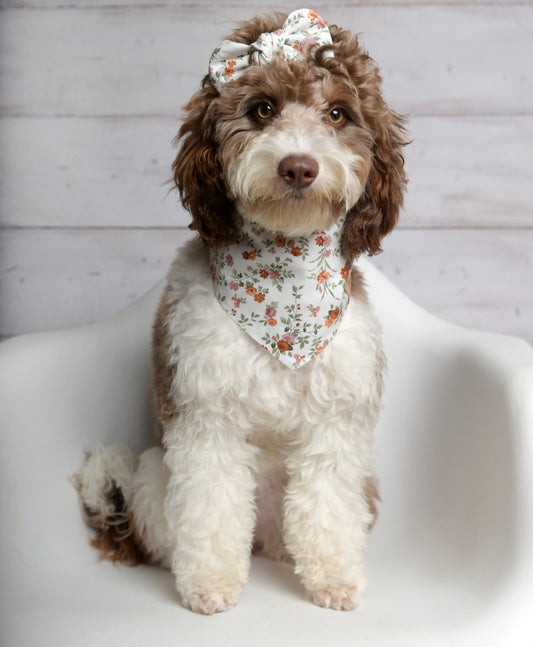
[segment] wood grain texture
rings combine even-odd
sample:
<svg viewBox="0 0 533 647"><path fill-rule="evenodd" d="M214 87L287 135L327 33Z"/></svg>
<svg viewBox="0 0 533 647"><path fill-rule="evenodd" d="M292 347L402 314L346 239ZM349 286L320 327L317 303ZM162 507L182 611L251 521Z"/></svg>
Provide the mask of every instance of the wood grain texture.
<svg viewBox="0 0 533 647"><path fill-rule="evenodd" d="M4 0L0 5L1 114L0 127L0 336L67 326L101 318L130 303L164 275L177 245L191 234L183 228L189 219L165 184L173 154L170 143L178 127L179 109L198 85L213 47L240 20L271 9L255 2L148 2L141 0ZM353 2L323 2L312 6L327 19L358 32L383 71L387 99L397 110L410 113L411 146L405 151L410 187L399 229L386 241L384 254L372 260L407 294L434 313L464 325L513 334L533 341L532 277L533 187L533 0L519 2L472 0L357 0Z"/></svg>
<svg viewBox="0 0 533 647"><path fill-rule="evenodd" d="M5 9L2 14L0 37L0 56L3 67L2 102L7 115L174 115L206 73L208 60L215 45L249 12L221 4L208 21L200 6L188 5L155 8L127 6L95 9ZM320 5L316 6L330 22L337 22L362 35L363 41L382 68L386 81L386 95L397 110L419 114L531 114L533 110L533 80L523 46L533 39L533 5L455 5L398 5L358 6Z"/></svg>
<svg viewBox="0 0 533 647"><path fill-rule="evenodd" d="M29 9L40 8L54 9L75 8L101 8L132 7L156 9L193 5L198 11L220 11L222 7L236 15L244 10L257 12L274 10L287 11L287 3L259 3L254 0L226 0L222 2L215 0L208 1L176 0L158 0L154 2L147 0L2 0L0 7ZM356 7L438 5L455 5L463 6L495 4L510 5L518 5L531 4L531 0L396 0L350 0L349 5ZM312 3L312 7L318 9L337 7L341 8L346 6L346 2L338 2L334 1Z"/></svg>
<svg viewBox="0 0 533 647"><path fill-rule="evenodd" d="M178 129L177 119L157 118L91 118L87 119L71 118L5 118L0 120L0 137L4 153L0 157L0 223L12 227L149 227L185 225L188 221L178 203L176 194L167 183L171 175L170 168L174 153L171 142Z"/></svg>
<svg viewBox="0 0 533 647"><path fill-rule="evenodd" d="M167 182L174 153L171 142L178 129L176 118L70 118L58 119L45 117L32 119L6 118L0 120L0 138L4 152L0 157L0 223L12 227L161 227L186 226L189 220ZM406 150L406 165L410 179L405 207L399 227L528 227L532 225L531 170L533 163L533 116L473 117L415 117L410 120L409 129L413 142Z"/></svg>
<svg viewBox="0 0 533 647"><path fill-rule="evenodd" d="M373 263L389 277L391 281L422 307L442 318L462 326L523 337L533 344L533 231L527 230L444 229L440 230L396 230L384 243L384 253L372 259Z"/></svg>
<svg viewBox="0 0 533 647"><path fill-rule="evenodd" d="M113 314L135 300L147 291L165 275L177 248L191 233L187 230L104 230L79 228L73 230L57 229L27 230L1 230L0 238L0 326L3 336L39 330L48 330L94 321Z"/></svg>
<svg viewBox="0 0 533 647"><path fill-rule="evenodd" d="M19 231L3 230L0 237L0 327L4 335L63 327L96 320L113 313L135 300L164 276L178 246L193 234L186 229L139 230L52 229ZM436 315L465 326L521 336L533 343L533 233L521 230L495 232L483 230L397 230L385 242L383 254L371 261L415 301Z"/></svg>

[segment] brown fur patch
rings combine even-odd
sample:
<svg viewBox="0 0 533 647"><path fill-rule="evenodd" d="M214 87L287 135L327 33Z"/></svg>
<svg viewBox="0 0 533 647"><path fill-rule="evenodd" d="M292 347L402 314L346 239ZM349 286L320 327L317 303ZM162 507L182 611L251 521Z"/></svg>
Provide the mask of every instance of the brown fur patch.
<svg viewBox="0 0 533 647"><path fill-rule="evenodd" d="M373 519L369 526L369 531L373 528L377 520L378 514L377 502L381 502L381 498L378 489L379 485L376 477L372 476L367 478L365 481L363 493L370 512L373 517Z"/></svg>
<svg viewBox="0 0 533 647"><path fill-rule="evenodd" d="M120 521L115 524L111 516L110 521L110 525L102 529L96 531L96 536L91 539L91 546L99 551L101 560L106 559L114 563L121 562L129 566L134 567L147 562L148 558L147 554L137 534L132 526L132 520Z"/></svg>
<svg viewBox="0 0 533 647"><path fill-rule="evenodd" d="M91 546L99 551L101 560L106 559L114 563L121 562L133 567L148 562L148 556L140 536L136 531L133 517L128 513L123 494L120 488L115 485L106 496L115 509L114 513L106 516L104 512L96 512L84 505L84 516L87 523L96 533L90 542Z"/></svg>
<svg viewBox="0 0 533 647"><path fill-rule="evenodd" d="M158 427L157 432L157 441L160 445L164 430L177 415L178 411L171 395L171 389L177 367L169 365L169 357L171 345L171 336L168 329L168 321L169 313L177 302L171 298L168 287L160 302L153 329L152 356L154 404L156 410Z"/></svg>
<svg viewBox="0 0 533 647"><path fill-rule="evenodd" d="M368 303L368 296L366 288L366 284L363 275L357 268L353 267L352 268L349 280L349 293L352 298L357 301L363 303Z"/></svg>

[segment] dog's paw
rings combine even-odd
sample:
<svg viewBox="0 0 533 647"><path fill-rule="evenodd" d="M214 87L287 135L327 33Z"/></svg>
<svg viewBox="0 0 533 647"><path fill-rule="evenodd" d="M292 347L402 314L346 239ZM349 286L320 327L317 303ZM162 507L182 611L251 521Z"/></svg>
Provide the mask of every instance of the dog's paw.
<svg viewBox="0 0 533 647"><path fill-rule="evenodd" d="M312 599L315 604L324 608L346 611L350 611L355 609L360 606L362 598L362 593L357 587L341 586L336 587L328 587L312 592Z"/></svg>
<svg viewBox="0 0 533 647"><path fill-rule="evenodd" d="M236 606L239 598L239 594L226 592L222 593L216 592L191 592L190 594L182 596L184 605L192 611L198 613L205 615L211 615L229 610Z"/></svg>

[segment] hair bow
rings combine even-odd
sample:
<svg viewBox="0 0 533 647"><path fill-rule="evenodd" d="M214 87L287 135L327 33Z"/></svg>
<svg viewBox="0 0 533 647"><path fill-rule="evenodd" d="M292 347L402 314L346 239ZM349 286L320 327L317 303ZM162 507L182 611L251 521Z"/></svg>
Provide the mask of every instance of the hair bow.
<svg viewBox="0 0 533 647"><path fill-rule="evenodd" d="M261 34L258 40L250 45L227 40L223 41L214 51L211 57L209 67L209 75L213 84L220 93L226 84L242 75L249 66L268 66L275 54L280 54L288 60L305 57L313 48L332 44L330 32L324 20L314 12L308 9L301 9L291 13L287 18L281 29L273 32Z"/></svg>

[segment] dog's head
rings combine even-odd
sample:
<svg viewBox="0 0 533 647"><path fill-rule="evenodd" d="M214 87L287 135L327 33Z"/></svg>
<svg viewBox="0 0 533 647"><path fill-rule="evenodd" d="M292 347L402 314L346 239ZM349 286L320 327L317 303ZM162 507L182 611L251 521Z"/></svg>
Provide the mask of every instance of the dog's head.
<svg viewBox="0 0 533 647"><path fill-rule="evenodd" d="M381 94L381 78L376 64L350 33L333 26L329 28L331 43L307 51L294 58L274 53L267 66L250 65L223 86L215 87L212 73L204 78L202 86L185 108L188 114L176 139L182 144L173 166L174 179L184 205L192 215L192 226L208 246L214 247L232 240L238 213L270 230L292 235L306 235L329 226L342 214L347 214L342 241L344 256L353 258L364 252L374 254L381 251L380 241L396 224L406 182L401 151L404 144L404 119L387 106ZM246 45L254 43L262 36L280 29L287 16L279 14L272 18L251 20L233 33L229 40ZM233 77L233 66L226 67L227 77Z"/></svg>

